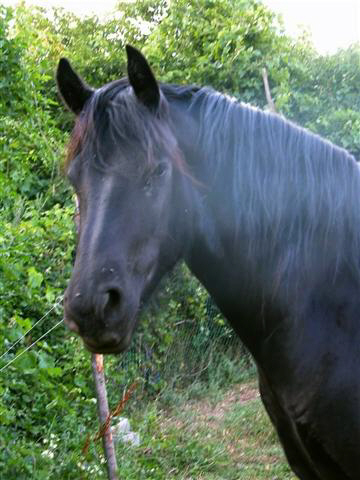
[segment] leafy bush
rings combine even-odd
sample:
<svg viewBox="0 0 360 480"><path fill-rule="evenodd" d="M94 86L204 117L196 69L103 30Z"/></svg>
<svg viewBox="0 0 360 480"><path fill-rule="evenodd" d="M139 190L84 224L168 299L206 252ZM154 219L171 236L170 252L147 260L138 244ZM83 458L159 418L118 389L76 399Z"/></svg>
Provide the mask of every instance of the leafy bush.
<svg viewBox="0 0 360 480"><path fill-rule="evenodd" d="M301 61L296 62L296 67L290 78L290 90L289 101L284 110L286 114L301 124L329 139L335 143L347 149L360 159L359 132L360 99L358 92L360 77L360 45L354 45L347 50L341 50L334 54L327 56L311 55L304 53Z"/></svg>

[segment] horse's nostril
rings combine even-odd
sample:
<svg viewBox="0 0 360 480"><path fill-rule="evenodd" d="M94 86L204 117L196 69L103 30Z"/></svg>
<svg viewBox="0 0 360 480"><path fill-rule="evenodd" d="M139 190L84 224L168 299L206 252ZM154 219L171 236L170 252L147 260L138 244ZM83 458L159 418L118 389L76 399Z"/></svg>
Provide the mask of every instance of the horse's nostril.
<svg viewBox="0 0 360 480"><path fill-rule="evenodd" d="M121 292L119 289L113 288L109 288L106 293L108 297L107 299L106 308L111 310L119 306L121 302Z"/></svg>

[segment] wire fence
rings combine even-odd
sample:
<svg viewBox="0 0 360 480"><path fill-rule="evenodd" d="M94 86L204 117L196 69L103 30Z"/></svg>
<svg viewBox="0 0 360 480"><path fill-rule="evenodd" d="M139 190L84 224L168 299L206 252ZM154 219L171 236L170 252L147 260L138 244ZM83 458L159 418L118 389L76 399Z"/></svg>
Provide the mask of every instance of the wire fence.
<svg viewBox="0 0 360 480"><path fill-rule="evenodd" d="M13 355L15 352L15 347L20 346L19 344L40 324L58 307L62 305L63 296L59 296L54 303L50 309L25 332L4 352L0 356L0 361L6 361L6 356L11 352ZM51 327L43 334L29 345L18 353L12 358L5 363L0 369L0 373L7 369L8 367L20 357L31 349L39 342L48 336L49 332L50 333L63 323L63 318L56 323L56 324Z"/></svg>
<svg viewBox="0 0 360 480"><path fill-rule="evenodd" d="M215 384L219 386L241 381L245 375L254 369L250 355L240 340L230 327L220 318L215 306L213 312L209 311L208 321L200 321L196 319L183 320L179 322L174 322L171 340L166 348L155 343L148 343L141 332L135 334L130 350L118 357L116 364L112 369L116 371L115 379L113 386L109 378L110 389L117 391L126 390L127 386L137 379L142 379L142 385L137 390L132 401L141 400L147 395L153 396L161 393L165 390L183 390L195 383L201 383L207 385Z"/></svg>
<svg viewBox="0 0 360 480"><path fill-rule="evenodd" d="M201 318L174 318L171 324L171 335L167 334L167 341L164 345L164 338L157 338L148 334L146 327L140 330L133 338L131 348L113 361L107 384L110 392L118 397L120 391L124 391L135 381L141 380L132 403L136 405L138 400L143 400L145 396L152 396L157 395L165 390L181 390L196 382L200 382L207 385L214 383L218 385L233 383L241 380L245 372L252 368L252 361L246 349L233 331L221 316L212 300L209 296L205 303L205 315ZM15 347L20 347L20 342L55 310L62 305L62 297L58 297L51 308L28 330L5 351L0 355L0 374L21 356L27 352L56 328L62 324L62 319L58 321L37 339L15 353ZM158 310L153 317L156 325Z"/></svg>

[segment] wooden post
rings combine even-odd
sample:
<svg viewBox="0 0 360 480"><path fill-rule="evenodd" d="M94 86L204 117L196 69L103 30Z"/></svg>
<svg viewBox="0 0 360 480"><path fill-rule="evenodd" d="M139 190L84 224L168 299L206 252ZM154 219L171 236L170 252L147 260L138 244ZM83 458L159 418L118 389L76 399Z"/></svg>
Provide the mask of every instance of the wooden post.
<svg viewBox="0 0 360 480"><path fill-rule="evenodd" d="M105 383L104 366L103 355L99 354L92 354L92 364L93 376L95 384L100 428L105 424L109 416L109 410ZM107 463L108 479L111 480L118 480L117 473L117 467L114 444L113 441L110 423L103 436L103 447Z"/></svg>
<svg viewBox="0 0 360 480"><path fill-rule="evenodd" d="M262 74L265 92L266 97L269 110L272 112L276 113L276 108L273 99L272 100L270 89L268 80L268 76L266 68L263 68L262 70Z"/></svg>

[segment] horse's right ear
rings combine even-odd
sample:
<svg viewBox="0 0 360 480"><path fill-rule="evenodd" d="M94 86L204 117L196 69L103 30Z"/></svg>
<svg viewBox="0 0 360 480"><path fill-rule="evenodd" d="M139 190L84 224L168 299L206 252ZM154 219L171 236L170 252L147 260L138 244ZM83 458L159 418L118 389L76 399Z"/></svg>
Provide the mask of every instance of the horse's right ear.
<svg viewBox="0 0 360 480"><path fill-rule="evenodd" d="M65 58L61 58L56 72L56 79L58 87L58 90L65 104L71 111L77 115L82 111L86 102L93 94L94 90L87 86L79 76L73 69L69 61Z"/></svg>

